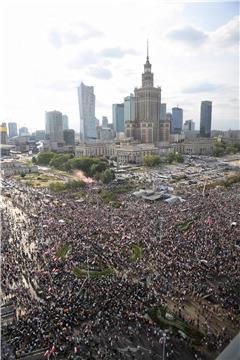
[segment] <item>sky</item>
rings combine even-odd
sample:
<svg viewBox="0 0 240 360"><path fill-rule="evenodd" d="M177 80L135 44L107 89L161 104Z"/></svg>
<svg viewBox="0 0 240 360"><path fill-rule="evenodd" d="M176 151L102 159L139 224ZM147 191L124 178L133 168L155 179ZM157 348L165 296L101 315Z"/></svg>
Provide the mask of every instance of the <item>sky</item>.
<svg viewBox="0 0 240 360"><path fill-rule="evenodd" d="M154 84L162 88L162 103L167 103L167 111L176 106L183 108L183 120L193 119L199 130L200 106L201 101L208 100L213 102L212 129L239 129L239 3L227 1L223 2L191 2L148 0L27 0L6 0L2 5L0 21L1 30L0 41L1 49L0 66L1 70L0 109L0 120L6 122L15 121L20 126L26 126L32 131L45 128L45 111L58 110L69 117L70 126L78 132L80 126L77 89L81 82L94 88L96 99L96 117L101 120L102 116L107 116L112 123L112 103L123 103L124 97L134 92L134 87L141 87L141 76L146 58L146 45L149 38L149 56L154 76Z"/></svg>

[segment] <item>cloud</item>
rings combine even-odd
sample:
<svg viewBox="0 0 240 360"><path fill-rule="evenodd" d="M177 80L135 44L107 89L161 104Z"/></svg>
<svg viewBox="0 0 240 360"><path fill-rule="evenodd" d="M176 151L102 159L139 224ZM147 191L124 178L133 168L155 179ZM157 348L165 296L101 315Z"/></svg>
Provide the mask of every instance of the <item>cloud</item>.
<svg viewBox="0 0 240 360"><path fill-rule="evenodd" d="M181 42L189 46L200 46L206 42L208 38L208 35L204 32L190 25L188 25L181 28L170 31L167 35L169 39L174 41Z"/></svg>
<svg viewBox="0 0 240 360"><path fill-rule="evenodd" d="M135 55L138 53L134 50L132 49L128 49L124 50L119 47L115 47L117 48L107 48L97 52L90 51L82 52L78 53L73 60L68 63L69 68L75 68L73 69L81 68L87 65L91 65L101 63L101 65L108 66L111 64L108 59L113 58L121 58L128 54Z"/></svg>
<svg viewBox="0 0 240 360"><path fill-rule="evenodd" d="M102 50L97 54L100 56L110 58L121 58L125 56L126 55L135 55L138 53L133 49L125 49L127 50L122 49L119 47L115 47L111 48L107 48Z"/></svg>
<svg viewBox="0 0 240 360"><path fill-rule="evenodd" d="M212 92L216 92L222 89L223 87L223 85L221 84L216 84L205 82L203 83L202 83L191 85L187 87L186 87L181 91L184 93L199 93Z"/></svg>
<svg viewBox="0 0 240 360"><path fill-rule="evenodd" d="M62 38L60 33L56 31L51 31L49 34L48 38L50 42L55 48L59 48L61 47L63 43L62 42Z"/></svg>
<svg viewBox="0 0 240 360"><path fill-rule="evenodd" d="M81 52L76 55L75 58L68 63L68 66L73 69L78 69L88 65L97 64L99 60L96 53L91 51L87 51L85 52Z"/></svg>
<svg viewBox="0 0 240 360"><path fill-rule="evenodd" d="M102 37L104 36L104 33L94 28L90 25L85 23L78 23L77 26L74 31L70 30L64 31L59 31L55 30L51 31L50 32L48 37L50 42L55 48L59 48L65 45L77 44L78 43L83 40L87 40L91 38Z"/></svg>
<svg viewBox="0 0 240 360"><path fill-rule="evenodd" d="M237 17L233 17L230 21L219 28L211 34L211 40L216 43L219 47L231 47L239 44L239 36L240 16L235 16Z"/></svg>
<svg viewBox="0 0 240 360"><path fill-rule="evenodd" d="M40 80L36 80L35 83L35 87L42 90L47 90L59 92L66 92L71 91L77 87L79 82L78 81L68 80L52 80L46 81Z"/></svg>
<svg viewBox="0 0 240 360"><path fill-rule="evenodd" d="M99 79L103 79L107 80L111 78L112 78L112 74L110 70L106 68L96 67L91 67L90 69L89 67L88 74L91 76Z"/></svg>

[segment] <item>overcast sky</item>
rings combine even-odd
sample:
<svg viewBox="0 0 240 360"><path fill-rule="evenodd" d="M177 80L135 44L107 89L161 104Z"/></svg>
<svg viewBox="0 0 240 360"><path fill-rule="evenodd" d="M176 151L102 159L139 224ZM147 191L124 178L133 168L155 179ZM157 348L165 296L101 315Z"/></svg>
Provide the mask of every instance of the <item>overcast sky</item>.
<svg viewBox="0 0 240 360"><path fill-rule="evenodd" d="M27 126L30 130L44 129L45 111L58 110L69 116L70 126L79 132L79 115L77 93L77 87L82 81L87 85L94 86L96 98L96 117L101 119L104 114L112 121L111 107L113 103L122 103L123 99L141 85L141 75L146 58L146 42L149 38L150 60L154 74L155 86L162 87L162 102L166 102L168 112L176 105L184 109L184 120L193 119L199 129L200 103L203 99L213 101L212 129L239 129L239 123L239 64L239 2L191 2L148 0L23 0L19 1L6 0L3 8L1 22L2 62L3 76L0 112L1 121L15 121L21 126Z"/></svg>

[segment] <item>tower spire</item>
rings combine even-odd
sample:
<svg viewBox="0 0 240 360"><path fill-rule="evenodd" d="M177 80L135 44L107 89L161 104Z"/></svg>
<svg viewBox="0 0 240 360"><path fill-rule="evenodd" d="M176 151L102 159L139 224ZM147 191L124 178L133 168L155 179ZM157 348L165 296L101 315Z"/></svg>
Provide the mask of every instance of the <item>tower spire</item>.
<svg viewBox="0 0 240 360"><path fill-rule="evenodd" d="M147 60L149 60L149 41L147 38Z"/></svg>

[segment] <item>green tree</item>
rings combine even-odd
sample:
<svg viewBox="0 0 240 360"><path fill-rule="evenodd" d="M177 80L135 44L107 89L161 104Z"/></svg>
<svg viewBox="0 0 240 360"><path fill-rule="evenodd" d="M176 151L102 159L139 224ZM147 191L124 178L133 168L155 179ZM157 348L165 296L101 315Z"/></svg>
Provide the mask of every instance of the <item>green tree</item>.
<svg viewBox="0 0 240 360"><path fill-rule="evenodd" d="M37 157L36 161L38 165L49 165L50 161L52 160L55 155L55 153L51 152L40 152Z"/></svg>
<svg viewBox="0 0 240 360"><path fill-rule="evenodd" d="M114 172L112 170L108 169L106 169L101 175L100 177L101 181L105 184L109 184L113 179L114 181L115 176Z"/></svg>
<svg viewBox="0 0 240 360"><path fill-rule="evenodd" d="M72 154L55 154L53 158L51 160L49 164L51 166L57 169L61 170L65 170L65 166L69 159L70 159L71 155Z"/></svg>
<svg viewBox="0 0 240 360"><path fill-rule="evenodd" d="M161 162L161 160L160 156L154 155L148 155L144 157L143 162L145 166L150 167L158 166Z"/></svg>

